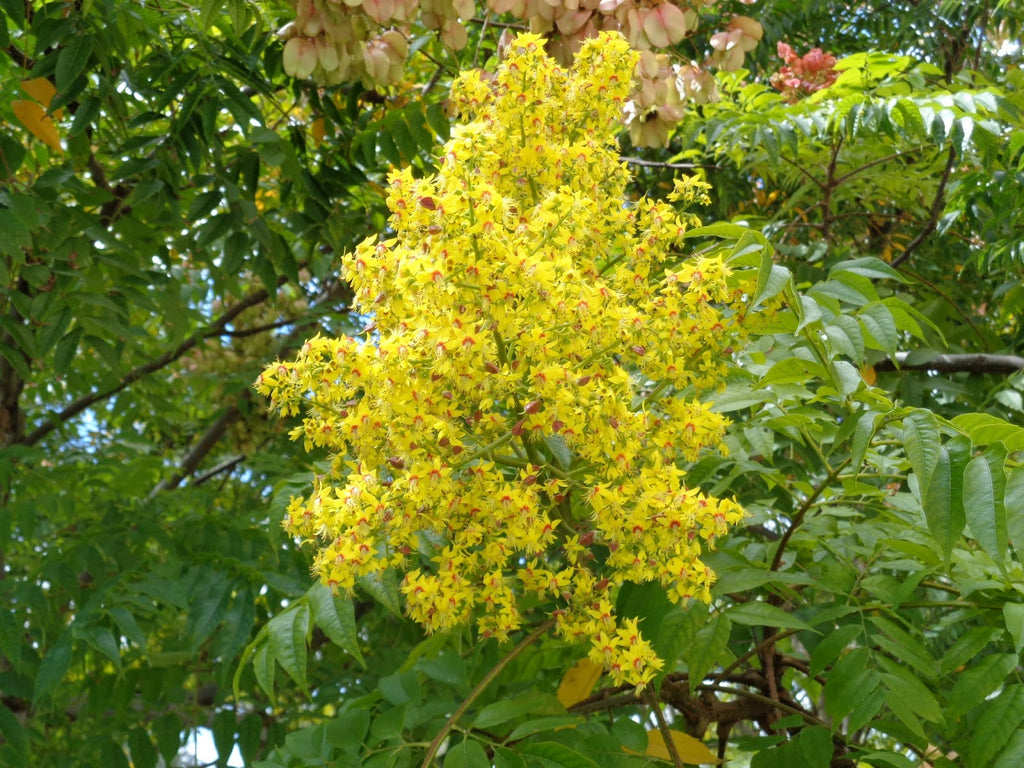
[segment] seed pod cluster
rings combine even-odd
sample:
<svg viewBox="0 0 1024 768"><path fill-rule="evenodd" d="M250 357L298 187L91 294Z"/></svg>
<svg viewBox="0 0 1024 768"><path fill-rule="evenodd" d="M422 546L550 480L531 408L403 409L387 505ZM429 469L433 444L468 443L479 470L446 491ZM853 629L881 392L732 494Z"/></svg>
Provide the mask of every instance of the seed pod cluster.
<svg viewBox="0 0 1024 768"><path fill-rule="evenodd" d="M687 102L704 103L718 99L710 66L735 71L763 35L760 23L746 16L734 16L725 29L710 36L710 55L706 62L676 63L664 52L697 32L701 11L715 0L487 0L485 10L526 21L532 33L544 36L548 54L564 67L570 65L583 43L604 31L620 31L634 49L644 53L639 70L641 81L625 114L634 145L657 146L667 144L671 128L682 119ZM415 20L438 33L443 44L456 51L464 47L469 39L464 22L478 14L474 0L295 0L296 18L279 32L285 40L284 69L293 78L311 78L324 86L359 80L368 88L397 83L402 76L409 45L404 30Z"/></svg>

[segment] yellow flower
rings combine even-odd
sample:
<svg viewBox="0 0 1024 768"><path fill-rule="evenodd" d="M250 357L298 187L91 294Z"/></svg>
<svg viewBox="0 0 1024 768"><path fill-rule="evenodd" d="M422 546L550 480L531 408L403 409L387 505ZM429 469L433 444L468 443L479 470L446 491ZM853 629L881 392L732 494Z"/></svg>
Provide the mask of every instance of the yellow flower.
<svg viewBox="0 0 1024 768"><path fill-rule="evenodd" d="M474 622L482 635L503 640L522 625L527 607L553 612L561 637L591 644L590 657L606 665L615 680L645 686L662 665L635 620L620 621L612 606L622 581L659 581L673 600L709 599L713 576L699 556L743 516L738 505L687 489L680 464L720 445L727 422L699 399L723 383L731 347L742 341L753 277L710 257L678 264L679 239L690 222L665 202L628 198L629 170L619 160L614 138L619 113L629 91L636 55L621 36L607 33L585 43L572 69L562 69L544 54L542 37L524 34L514 41L492 83L467 72L453 86L453 104L472 121L453 131L435 175L417 180L408 168L390 174L386 193L393 238L369 238L343 259L343 274L355 293L353 311L374 321L374 333L363 338L311 338L292 361L268 365L255 385L283 415L303 415L291 437L335 456L331 472L317 479L310 497L289 502L285 524L291 534L317 543L314 573L333 588L350 591L361 577L395 567L406 571L400 587L408 614L431 633ZM683 179L671 197L685 204L702 200L704 182Z"/></svg>

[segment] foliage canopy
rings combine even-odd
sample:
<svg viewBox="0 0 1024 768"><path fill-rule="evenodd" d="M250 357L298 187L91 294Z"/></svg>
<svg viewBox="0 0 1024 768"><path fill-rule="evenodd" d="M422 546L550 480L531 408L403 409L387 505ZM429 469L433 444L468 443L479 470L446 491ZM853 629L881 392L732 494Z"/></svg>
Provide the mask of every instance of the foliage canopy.
<svg viewBox="0 0 1024 768"><path fill-rule="evenodd" d="M582 194L574 226L532 200L522 226L569 237L627 211L664 212L680 175L703 174L712 197L669 264L690 253L757 274L744 300L764 301L756 336L743 345L719 336L700 343L731 350L722 388L710 393L677 384L711 419L730 419L722 450L672 458L692 492L737 501L747 514L702 560L717 575L708 604L675 605L656 581L611 579L602 589L618 617L638 627L664 665L643 693L604 676L583 647L541 629L552 596L533 595L505 644L456 626L429 636L407 615L397 572L360 573L355 596L335 595L309 577L314 554L279 527L293 497L308 496L311 472L329 477L340 466L316 439L310 456L288 438L303 422L270 417L251 384L272 360L293 360L318 333L358 351L378 291L342 254L371 255L361 241L409 228L426 243L449 194L441 145L468 140L449 123L450 87L458 71L497 70L504 29L532 14L512 8L462 9L463 47L430 18L397 25L409 50L391 83L300 81L275 30L295 16L293 7L242 3L2 3L0 9L0 491L0 596L0 761L13 765L152 766L193 761L185 742L206 728L220 764L266 765L641 766L659 761L766 766L1018 765L1024 752L1022 561L1024 526L1021 193L1024 171L1019 4L766 2L678 5L700 18L680 39L674 11L647 23L630 129L619 144L629 178L601 140L588 150L615 184L604 209ZM556 252L516 251L535 262L531 290L585 292L636 264L598 275L604 262L566 240ZM599 446L607 432L547 411L552 400L569 409L590 391L574 368L570 383L536 395L510 387L495 430L514 416L563 421ZM600 363L660 382L655 346L672 333L652 324L653 341L625 337ZM586 441L538 441L522 463L571 474ZM456 308L432 279L417 285L443 326ZM517 322L544 328L550 306L537 299ZM738 68L722 66L729 39L745 51ZM491 339L480 341L480 372L500 353ZM622 312L640 312L651 297L626 292ZM798 85L814 69L832 82L822 89ZM576 280L540 279L548 262ZM465 221L445 234L472 243ZM393 218L403 195L414 221ZM555 172L563 158L552 156L537 171Z"/></svg>

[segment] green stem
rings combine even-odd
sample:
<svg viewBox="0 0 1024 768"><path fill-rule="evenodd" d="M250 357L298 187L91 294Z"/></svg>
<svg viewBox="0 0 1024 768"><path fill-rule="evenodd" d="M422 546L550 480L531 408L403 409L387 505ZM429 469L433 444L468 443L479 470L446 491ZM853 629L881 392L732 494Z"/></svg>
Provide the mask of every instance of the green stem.
<svg viewBox="0 0 1024 768"><path fill-rule="evenodd" d="M503 670L506 666L550 629L555 623L555 619L548 619L523 640L494 666L473 689L467 697L452 714L428 747L427 752L420 768L430 768L431 763L438 750L459 719L472 705L475 701Z"/></svg>

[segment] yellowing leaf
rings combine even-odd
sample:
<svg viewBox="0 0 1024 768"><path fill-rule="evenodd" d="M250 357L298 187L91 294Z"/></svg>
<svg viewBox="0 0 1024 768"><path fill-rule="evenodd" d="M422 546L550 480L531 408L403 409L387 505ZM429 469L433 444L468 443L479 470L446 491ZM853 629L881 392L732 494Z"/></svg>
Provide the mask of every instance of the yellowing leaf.
<svg viewBox="0 0 1024 768"><path fill-rule="evenodd" d="M719 764L723 762L715 756L700 740L676 730L669 730L677 751L683 763L691 765L712 764ZM671 762L671 757L663 736L660 730L648 730L648 745L644 755ZM624 746L623 751L633 754L640 754Z"/></svg>
<svg viewBox="0 0 1024 768"><path fill-rule="evenodd" d="M55 151L62 152L59 135L51 117L47 115L45 109L41 104L31 101L14 101L11 106L17 118L29 131L34 136L45 143Z"/></svg>
<svg viewBox="0 0 1024 768"><path fill-rule="evenodd" d="M318 118L313 121L311 128L312 135L315 143L318 145L323 141L325 134L325 122L323 118Z"/></svg>
<svg viewBox="0 0 1024 768"><path fill-rule="evenodd" d="M588 658L584 657L568 670L561 682L556 694L559 701L567 708L587 698L590 694L601 675L603 670L601 666L596 664Z"/></svg>
<svg viewBox="0 0 1024 768"><path fill-rule="evenodd" d="M862 377L869 386L874 386L877 381L877 375L873 366L864 366L860 372Z"/></svg>
<svg viewBox="0 0 1024 768"><path fill-rule="evenodd" d="M40 103L46 108L48 108L56 91L55 86L46 78L35 78L21 81L21 87L24 92Z"/></svg>

